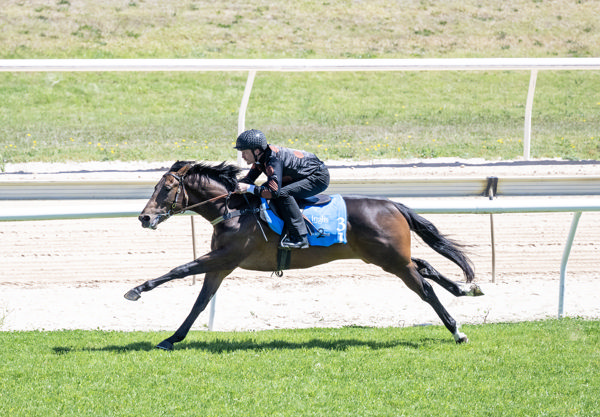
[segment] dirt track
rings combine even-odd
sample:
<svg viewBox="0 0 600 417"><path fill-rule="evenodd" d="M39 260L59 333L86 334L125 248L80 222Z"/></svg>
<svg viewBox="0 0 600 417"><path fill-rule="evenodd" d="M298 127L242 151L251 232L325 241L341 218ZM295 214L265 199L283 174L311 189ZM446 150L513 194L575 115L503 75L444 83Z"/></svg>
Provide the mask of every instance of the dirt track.
<svg viewBox="0 0 600 417"><path fill-rule="evenodd" d="M0 330L22 329L97 328L132 330L176 328L188 312L199 290L202 276L196 286L191 286L191 277L145 294L136 304L125 300L121 295L131 287L192 259L190 216L172 218L155 231L143 230L135 218L0 223L0 248L3 260L0 266ZM266 273L236 270L224 283L218 294L215 330L240 330L269 328L354 325L397 326L440 322L433 311L396 278L360 261L340 261L303 271L287 271L281 279ZM477 279L486 293L484 297L455 299L439 287L435 288L443 303L458 321L475 323L539 318L556 315L560 261L572 217L571 213L546 213L542 214L503 214L494 216L496 247L496 284L491 283L490 215L426 215L445 234L469 245L469 253L475 264ZM569 261L565 311L567 315L600 317L600 305L597 301L600 251L600 213L583 213ZM357 170L340 166L334 175L423 175L486 175L490 167L452 165L434 167L406 166ZM600 166L557 165L495 167L513 175L600 175ZM415 239L413 256L422 257L454 280L463 279L456 267ZM208 250L212 227L198 216L195 221L199 255ZM59 174L38 168L18 169L0 179L48 178ZM102 170L95 174L74 167L69 175L119 175L119 170ZM160 177L161 172L149 170L141 174L128 171L120 175L146 175ZM194 328L205 328L209 316L205 311Z"/></svg>

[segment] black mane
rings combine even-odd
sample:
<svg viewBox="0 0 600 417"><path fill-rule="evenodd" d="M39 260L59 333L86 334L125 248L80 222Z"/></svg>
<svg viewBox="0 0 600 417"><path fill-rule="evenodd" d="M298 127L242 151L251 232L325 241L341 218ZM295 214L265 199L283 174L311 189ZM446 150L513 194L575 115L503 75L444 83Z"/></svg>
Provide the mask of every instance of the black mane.
<svg viewBox="0 0 600 417"><path fill-rule="evenodd" d="M233 192L238 181L237 177L241 171L241 169L235 165L225 162L225 161L215 165L204 162L196 163L192 161L177 161L170 170L176 171L188 164L193 164L187 173L187 176L197 176L201 180L202 176L223 184L228 191Z"/></svg>

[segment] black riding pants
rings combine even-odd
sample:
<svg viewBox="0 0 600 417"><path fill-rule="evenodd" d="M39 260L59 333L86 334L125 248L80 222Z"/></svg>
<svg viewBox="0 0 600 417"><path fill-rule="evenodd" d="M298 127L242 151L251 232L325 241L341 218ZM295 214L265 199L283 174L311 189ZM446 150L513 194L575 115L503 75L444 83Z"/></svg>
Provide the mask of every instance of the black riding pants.
<svg viewBox="0 0 600 417"><path fill-rule="evenodd" d="M278 197L271 200L271 202L276 208L282 218L289 233L293 235L302 236L307 235L308 232L296 199L301 199L310 197L320 193L326 190L329 184L330 178L327 167L323 164L320 169L307 177L288 184L282 187Z"/></svg>

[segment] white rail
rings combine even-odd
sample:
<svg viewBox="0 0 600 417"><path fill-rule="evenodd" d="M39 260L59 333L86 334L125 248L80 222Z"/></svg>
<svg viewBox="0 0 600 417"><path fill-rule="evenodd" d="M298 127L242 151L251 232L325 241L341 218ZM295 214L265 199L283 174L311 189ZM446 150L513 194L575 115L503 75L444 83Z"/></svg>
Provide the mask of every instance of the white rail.
<svg viewBox="0 0 600 417"><path fill-rule="evenodd" d="M471 58L437 59L432 59L0 59L0 71L28 72L37 71L47 72L64 71L234 71L274 71L278 72L347 71L419 71L428 70L432 71L447 70L455 71L474 70L600 70L600 58Z"/></svg>
<svg viewBox="0 0 600 417"><path fill-rule="evenodd" d="M600 211L600 197L584 197L561 199L539 197L531 198L503 198L491 200L482 197L448 201L441 199L410 199L409 207L418 212L424 214L474 214L519 213L568 212L589 212ZM42 220L132 217L138 216L146 204L147 199L126 200L122 199L110 200L31 200L27 201L11 200L0 201L0 221L33 221ZM194 215L193 211L185 214ZM392 200L401 201L397 197Z"/></svg>
<svg viewBox="0 0 600 417"><path fill-rule="evenodd" d="M297 72L314 71L470 71L497 70L522 70L531 71L530 81L525 110L524 127L523 155L526 160L530 158L531 126L531 118L537 74L539 70L600 70L600 58L457 58L453 59L4 59L0 60L0 71L22 72L91 71L243 71L249 73L239 111L238 122L238 133L245 130L245 115L249 100L254 79L257 71Z"/></svg>

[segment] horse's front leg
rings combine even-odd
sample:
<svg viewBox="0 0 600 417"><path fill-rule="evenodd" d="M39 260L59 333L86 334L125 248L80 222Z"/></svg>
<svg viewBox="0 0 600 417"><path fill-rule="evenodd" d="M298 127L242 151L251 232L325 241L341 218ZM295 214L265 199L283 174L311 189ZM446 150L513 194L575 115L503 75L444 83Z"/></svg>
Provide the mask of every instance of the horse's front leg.
<svg viewBox="0 0 600 417"><path fill-rule="evenodd" d="M140 285L128 291L124 296L127 300L135 301L140 298L142 292L149 291L161 285L174 279L180 279L192 275L197 275L213 271L232 270L236 267L238 262L230 251L222 249L208 253L193 261L177 267L166 274L157 278L147 281Z"/></svg>
<svg viewBox="0 0 600 417"><path fill-rule="evenodd" d="M224 278L231 272L231 270L225 271L211 272L206 274L201 291L190 313L182 324L174 334L157 345L156 348L167 350L173 350L173 344L181 341L185 338L193 324L201 312L205 309L209 302L216 292Z"/></svg>

